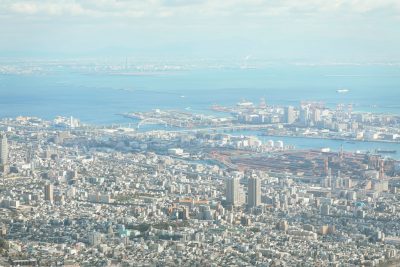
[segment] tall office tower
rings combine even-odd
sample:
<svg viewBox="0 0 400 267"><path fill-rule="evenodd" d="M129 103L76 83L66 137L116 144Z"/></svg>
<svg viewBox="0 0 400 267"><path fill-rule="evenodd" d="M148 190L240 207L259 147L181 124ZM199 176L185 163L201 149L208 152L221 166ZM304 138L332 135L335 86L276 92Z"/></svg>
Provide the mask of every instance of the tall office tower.
<svg viewBox="0 0 400 267"><path fill-rule="evenodd" d="M313 122L316 123L320 122L321 120L321 110L317 108L313 110Z"/></svg>
<svg viewBox="0 0 400 267"><path fill-rule="evenodd" d="M329 162L327 158L325 159L324 160L324 174L325 176L329 176Z"/></svg>
<svg viewBox="0 0 400 267"><path fill-rule="evenodd" d="M379 165L379 179L384 179L385 177L384 165L384 161L385 160L381 159Z"/></svg>
<svg viewBox="0 0 400 267"><path fill-rule="evenodd" d="M260 179L251 177L253 178L249 178L248 183L248 207L255 207L260 205L261 203L261 183Z"/></svg>
<svg viewBox="0 0 400 267"><path fill-rule="evenodd" d="M300 112L300 122L305 126L307 126L309 124L310 110L308 106L303 106L305 107L301 107Z"/></svg>
<svg viewBox="0 0 400 267"><path fill-rule="evenodd" d="M290 106L289 106L285 108L285 122L289 124L291 124L295 122L296 118L296 113L295 115L294 107Z"/></svg>
<svg viewBox="0 0 400 267"><path fill-rule="evenodd" d="M0 165L6 165L8 162L8 143L7 138L5 134L1 134L0 137L1 138L0 143Z"/></svg>
<svg viewBox="0 0 400 267"><path fill-rule="evenodd" d="M53 185L51 184L47 184L45 187L45 200L48 201L53 202Z"/></svg>
<svg viewBox="0 0 400 267"><path fill-rule="evenodd" d="M239 178L237 177L230 177L226 179L226 200L228 204L235 206L240 205L240 187Z"/></svg>

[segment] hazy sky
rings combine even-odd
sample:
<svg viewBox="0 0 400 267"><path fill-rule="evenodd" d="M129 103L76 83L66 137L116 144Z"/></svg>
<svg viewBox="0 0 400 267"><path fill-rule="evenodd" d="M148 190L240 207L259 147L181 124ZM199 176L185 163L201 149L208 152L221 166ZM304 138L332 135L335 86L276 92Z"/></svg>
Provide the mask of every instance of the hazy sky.
<svg viewBox="0 0 400 267"><path fill-rule="evenodd" d="M130 56L147 58L219 58L230 59L250 57L254 59L323 62L337 61L352 62L400 61L400 0L220 0L140 0L136 1L120 0L39 0L35 1L9 0L0 0L0 57L48 57L53 58L76 57L113 57Z"/></svg>

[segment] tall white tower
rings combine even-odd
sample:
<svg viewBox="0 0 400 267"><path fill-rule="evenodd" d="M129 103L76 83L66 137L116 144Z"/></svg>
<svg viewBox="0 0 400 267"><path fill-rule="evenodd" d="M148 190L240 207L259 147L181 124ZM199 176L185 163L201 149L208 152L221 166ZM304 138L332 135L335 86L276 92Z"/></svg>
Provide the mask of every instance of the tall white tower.
<svg viewBox="0 0 400 267"><path fill-rule="evenodd" d="M51 202L53 202L53 186L52 184L48 184L46 185L45 186L44 190L45 196L45 200Z"/></svg>
<svg viewBox="0 0 400 267"><path fill-rule="evenodd" d="M0 134L0 165L4 165L8 164L8 143L7 138L5 134Z"/></svg>
<svg viewBox="0 0 400 267"><path fill-rule="evenodd" d="M296 119L296 116L294 108L295 107L289 106L287 107L286 107L284 112L285 118L285 122L289 124L290 124L294 123Z"/></svg>

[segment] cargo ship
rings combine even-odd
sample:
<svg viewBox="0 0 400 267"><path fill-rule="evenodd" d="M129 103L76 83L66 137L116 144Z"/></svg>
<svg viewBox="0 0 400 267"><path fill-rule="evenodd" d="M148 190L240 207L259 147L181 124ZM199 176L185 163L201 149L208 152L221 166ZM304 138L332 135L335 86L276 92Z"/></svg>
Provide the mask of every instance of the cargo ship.
<svg viewBox="0 0 400 267"><path fill-rule="evenodd" d="M237 105L238 107L245 108L253 107L254 105L252 102L244 100L243 100L237 103Z"/></svg>
<svg viewBox="0 0 400 267"><path fill-rule="evenodd" d="M398 152L395 150L389 150L379 149L374 150L377 152L375 153L382 153L393 154Z"/></svg>
<svg viewBox="0 0 400 267"><path fill-rule="evenodd" d="M347 93L350 91L347 89L339 89L335 91L338 93Z"/></svg>

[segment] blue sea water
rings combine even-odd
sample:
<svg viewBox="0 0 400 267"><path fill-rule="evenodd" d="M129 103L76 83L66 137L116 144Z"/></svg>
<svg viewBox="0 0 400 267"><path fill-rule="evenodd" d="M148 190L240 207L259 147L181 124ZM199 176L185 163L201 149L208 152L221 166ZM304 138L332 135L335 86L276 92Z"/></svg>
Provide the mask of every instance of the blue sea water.
<svg viewBox="0 0 400 267"><path fill-rule="evenodd" d="M117 114L135 111L146 111L158 108L163 109L190 110L194 112L211 113L210 106L216 104L227 106L232 105L243 99L258 103L263 96L269 105L298 105L301 100L323 101L332 108L339 103L347 104L352 103L355 111L367 111L400 115L400 66L292 66L272 66L259 69L201 69L178 71L167 71L137 75L96 74L79 72L72 70L53 71L45 74L0 75L0 117L37 116L46 119L52 119L56 116L73 116L85 123L94 124L109 124L128 123L132 121ZM329 147L336 151L343 145L345 150L353 151L360 150L364 152L379 149L396 149L398 153L387 156L400 158L400 144L361 142L352 144L337 140L330 140L281 137L261 137L264 141L268 139L281 140L300 149L314 149ZM345 88L350 91L345 94L339 94L335 90Z"/></svg>
<svg viewBox="0 0 400 267"><path fill-rule="evenodd" d="M68 70L50 72L46 74L16 75L0 75L0 117L35 116L51 119L58 115L75 117L86 123L99 124L125 123L130 121L116 114L134 111L144 111L157 108L164 109L190 110L210 114L210 106L214 104L225 105L232 105L243 99L258 103L263 96L269 104L282 105L296 105L302 100L324 101L328 106L334 106L338 103L352 103L355 110L400 114L400 66L291 66L274 66L257 69L201 69L177 71L166 71L141 75L92 74ZM340 88L347 88L349 92L341 95L335 91Z"/></svg>

